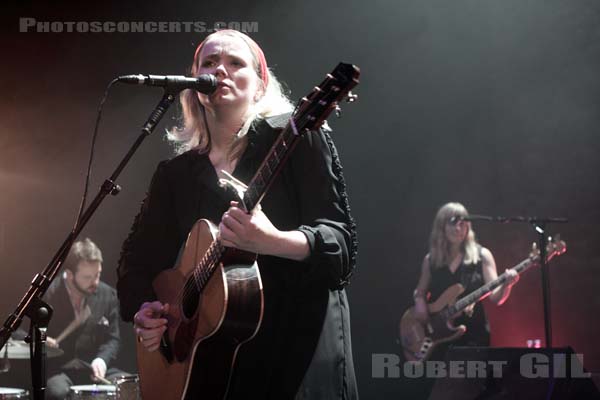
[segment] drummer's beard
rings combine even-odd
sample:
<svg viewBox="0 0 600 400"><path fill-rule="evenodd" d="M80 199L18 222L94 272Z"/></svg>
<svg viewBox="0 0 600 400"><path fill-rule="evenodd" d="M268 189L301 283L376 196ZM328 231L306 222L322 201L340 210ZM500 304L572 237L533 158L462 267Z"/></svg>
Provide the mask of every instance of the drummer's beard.
<svg viewBox="0 0 600 400"><path fill-rule="evenodd" d="M94 285L94 284L87 288L87 289L82 287L77 281L75 277L72 280L73 287L82 295L87 298L95 293L97 289L97 285Z"/></svg>

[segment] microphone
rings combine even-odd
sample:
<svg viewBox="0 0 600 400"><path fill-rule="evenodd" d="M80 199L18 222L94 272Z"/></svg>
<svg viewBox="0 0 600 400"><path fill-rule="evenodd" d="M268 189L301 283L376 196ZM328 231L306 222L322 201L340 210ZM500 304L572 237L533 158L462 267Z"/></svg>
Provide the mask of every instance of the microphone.
<svg viewBox="0 0 600 400"><path fill-rule="evenodd" d="M117 81L129 84L138 84L142 85L163 87L168 90L180 91L186 89L192 89L205 94L211 94L217 89L217 80L212 74L202 74L195 78L175 75L145 75L139 74L137 75L127 75L119 77Z"/></svg>
<svg viewBox="0 0 600 400"><path fill-rule="evenodd" d="M476 221L480 220L489 221L500 222L504 222L504 218L502 217L495 217L480 215L470 215L466 216L454 216L450 218L450 223L454 224L459 222L462 221Z"/></svg>
<svg viewBox="0 0 600 400"><path fill-rule="evenodd" d="M499 223L518 222L523 222L535 224L542 223L567 223L569 219L560 217L535 217L511 216L507 217L503 216L496 216L476 215L472 215L464 216L454 216L449 219L450 223L455 224L461 221L486 221Z"/></svg>

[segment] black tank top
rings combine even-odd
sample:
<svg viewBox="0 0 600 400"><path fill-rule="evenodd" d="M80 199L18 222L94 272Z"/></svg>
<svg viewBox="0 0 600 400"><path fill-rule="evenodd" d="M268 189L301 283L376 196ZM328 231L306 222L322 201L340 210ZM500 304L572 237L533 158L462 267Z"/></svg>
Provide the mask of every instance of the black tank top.
<svg viewBox="0 0 600 400"><path fill-rule="evenodd" d="M435 301L446 289L459 282L465 289L460 299L482 286L484 282L482 267L481 246L478 246L479 256L479 261L475 264L467 264L461 263L453 274L447 265L440 267L434 268L430 266L431 278L429 289L431 293L430 301ZM453 345L470 346L489 346L490 339L489 326L482 303L480 302L475 305L473 314L470 318L464 314L455 319L455 325L464 324L467 328L467 332L459 340L450 343Z"/></svg>

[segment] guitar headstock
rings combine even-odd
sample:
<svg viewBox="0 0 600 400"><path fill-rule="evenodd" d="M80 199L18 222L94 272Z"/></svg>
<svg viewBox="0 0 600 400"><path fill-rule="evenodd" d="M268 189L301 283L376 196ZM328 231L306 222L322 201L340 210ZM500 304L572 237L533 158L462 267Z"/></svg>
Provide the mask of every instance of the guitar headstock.
<svg viewBox="0 0 600 400"><path fill-rule="evenodd" d="M333 110L339 111L338 103L345 99L349 102L355 101L357 97L349 91L359 83L360 69L352 64L343 63L339 63L333 71L327 75L324 81L313 89L307 96L301 99L294 113L293 117L299 134L302 134L307 131L318 129Z"/></svg>
<svg viewBox="0 0 600 400"><path fill-rule="evenodd" d="M566 243L560 239L560 235L556 235L553 239L550 237L546 246L547 261L551 260L555 256L560 256L566 252Z"/></svg>
<svg viewBox="0 0 600 400"><path fill-rule="evenodd" d="M554 238L550 237L548 238L548 242L546 246L546 260L550 261L553 257L563 255L566 251L566 243L560 239L560 235L556 235ZM539 258L540 254L540 250L537 248L537 244L534 242L532 246L532 250L530 254L530 258L535 259Z"/></svg>

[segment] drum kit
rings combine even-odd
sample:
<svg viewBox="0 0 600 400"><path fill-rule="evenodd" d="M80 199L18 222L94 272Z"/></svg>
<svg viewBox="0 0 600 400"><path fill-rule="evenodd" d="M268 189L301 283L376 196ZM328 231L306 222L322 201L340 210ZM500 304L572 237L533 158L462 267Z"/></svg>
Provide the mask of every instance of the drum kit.
<svg viewBox="0 0 600 400"><path fill-rule="evenodd" d="M114 385L83 385L71 386L67 400L141 400L141 397L139 389L139 381L137 375L126 375L114 379Z"/></svg>
<svg viewBox="0 0 600 400"><path fill-rule="evenodd" d="M71 386L66 400L141 400L139 388L139 381L137 375L125 375L114 378L109 384L95 385L79 385ZM0 354L0 372L7 372L10 368L10 364L9 360L20 360L29 359L30 355L30 351L29 344L19 340L9 339ZM16 388L0 387L0 400L6 400L21 399L30 400L29 392L24 389ZM61 356L64 352L58 348L46 347L46 354L47 358Z"/></svg>

